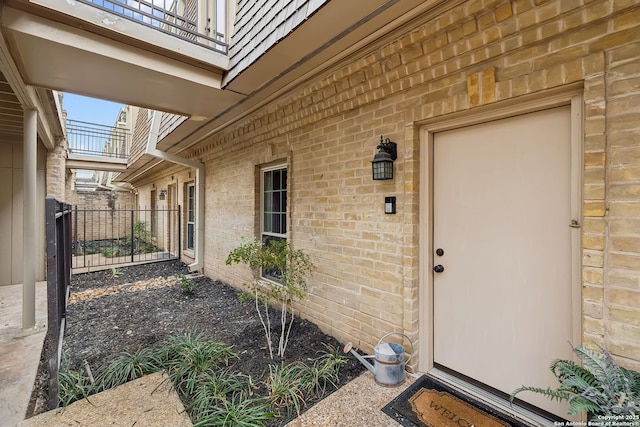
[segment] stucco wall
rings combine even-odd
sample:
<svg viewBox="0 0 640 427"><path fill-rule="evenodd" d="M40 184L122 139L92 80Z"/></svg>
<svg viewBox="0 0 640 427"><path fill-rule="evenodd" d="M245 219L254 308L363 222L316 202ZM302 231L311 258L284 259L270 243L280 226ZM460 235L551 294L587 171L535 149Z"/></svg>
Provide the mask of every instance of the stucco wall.
<svg viewBox="0 0 640 427"><path fill-rule="evenodd" d="M542 91L576 84L584 88L584 151L582 241L583 342L605 345L623 364L640 369L640 142L640 125L636 117L640 109L640 6L632 1L471 0L445 14L392 35L388 41L304 85L195 148L187 156L205 161L207 169L206 192L205 274L239 285L252 279L247 269L230 267L223 264L227 254L245 236L254 236L258 227L258 167L285 160L289 166L290 237L295 245L310 251L317 265L308 299L298 306L301 315L317 323L327 332L369 350L384 331L403 331L417 340L419 324L419 128L420 122ZM370 163L381 134L399 143L394 181L372 182ZM384 196L397 196L397 215L383 214Z"/></svg>
<svg viewBox="0 0 640 427"><path fill-rule="evenodd" d="M22 283L23 269L23 221L24 217L23 202L23 186L24 182L23 169L23 145L19 143L0 142L0 235L2 239L2 245L0 251L0 285ZM44 236L37 243L37 251L34 255L32 265L36 273L35 280L45 280L44 202L45 196L45 168L46 150L39 144L37 151L36 177L37 195L36 229L36 236Z"/></svg>

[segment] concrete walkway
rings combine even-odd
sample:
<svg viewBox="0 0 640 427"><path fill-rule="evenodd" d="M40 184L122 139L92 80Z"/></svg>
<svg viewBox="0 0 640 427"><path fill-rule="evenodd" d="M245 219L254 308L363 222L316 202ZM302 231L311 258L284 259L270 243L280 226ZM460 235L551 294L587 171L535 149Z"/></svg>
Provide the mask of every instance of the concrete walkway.
<svg viewBox="0 0 640 427"><path fill-rule="evenodd" d="M397 387L384 387L377 384L372 373L366 371L311 408L301 416L287 424L287 427L393 427L402 426L380 410L385 406L413 383L415 379L407 374L407 378L404 383Z"/></svg>
<svg viewBox="0 0 640 427"><path fill-rule="evenodd" d="M46 282L37 282L36 287L36 326L32 330L22 331L22 285L16 285L0 286L0 425L11 427L17 426L24 419L32 391L46 333L47 310L46 289Z"/></svg>

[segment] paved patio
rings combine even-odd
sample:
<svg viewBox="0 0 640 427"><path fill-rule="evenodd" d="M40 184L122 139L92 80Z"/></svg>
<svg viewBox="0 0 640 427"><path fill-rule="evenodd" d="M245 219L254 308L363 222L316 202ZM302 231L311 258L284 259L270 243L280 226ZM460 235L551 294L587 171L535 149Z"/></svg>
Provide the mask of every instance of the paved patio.
<svg viewBox="0 0 640 427"><path fill-rule="evenodd" d="M30 331L22 331L22 285L16 285L0 286L0 418L2 426L17 426L24 418L29 402L46 333L47 311L46 288L46 282L37 282L36 287L36 326Z"/></svg>

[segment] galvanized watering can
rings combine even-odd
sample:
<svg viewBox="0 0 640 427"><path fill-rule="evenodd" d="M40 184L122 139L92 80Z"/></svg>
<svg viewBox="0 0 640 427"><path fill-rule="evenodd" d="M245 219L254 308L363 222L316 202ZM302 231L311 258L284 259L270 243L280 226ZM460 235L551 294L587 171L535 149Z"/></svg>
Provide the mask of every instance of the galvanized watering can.
<svg viewBox="0 0 640 427"><path fill-rule="evenodd" d="M377 383L384 386L395 386L399 385L404 381L405 375L405 366L413 356L413 342L404 334L396 332L392 332L384 335L374 349L374 355L362 356L355 351L351 342L347 343L344 348L344 353L350 352L374 374ZM392 335L400 335L407 339L411 346L411 353L405 362L405 351L403 346L395 343L387 342L382 341ZM365 359L374 358L373 365Z"/></svg>

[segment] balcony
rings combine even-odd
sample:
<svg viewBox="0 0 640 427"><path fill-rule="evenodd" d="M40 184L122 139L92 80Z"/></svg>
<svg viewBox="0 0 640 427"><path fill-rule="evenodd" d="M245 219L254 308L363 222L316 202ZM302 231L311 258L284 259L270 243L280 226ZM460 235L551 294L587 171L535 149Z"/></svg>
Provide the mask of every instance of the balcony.
<svg viewBox="0 0 640 427"><path fill-rule="evenodd" d="M128 105L135 105L195 118L200 121L214 117L245 98L242 94L222 90L222 78L229 67L228 24L235 2L231 0L87 0L65 1L37 0L13 0L9 5L3 6L0 20L7 49L20 68L18 71L28 85L54 89L100 99L106 99Z"/></svg>
<svg viewBox="0 0 640 427"><path fill-rule="evenodd" d="M225 34L225 24L226 6L224 1L201 2L192 0L186 1L170 1L167 8L167 0L150 2L142 0L76 0L82 3L93 6L104 11L141 24L191 43L210 49L225 55L228 55L228 45Z"/></svg>
<svg viewBox="0 0 640 427"><path fill-rule="evenodd" d="M126 169L131 141L131 135L128 129L84 122L73 120L67 120L67 132L68 152L67 169L82 169L120 172Z"/></svg>

